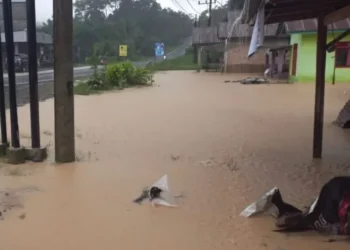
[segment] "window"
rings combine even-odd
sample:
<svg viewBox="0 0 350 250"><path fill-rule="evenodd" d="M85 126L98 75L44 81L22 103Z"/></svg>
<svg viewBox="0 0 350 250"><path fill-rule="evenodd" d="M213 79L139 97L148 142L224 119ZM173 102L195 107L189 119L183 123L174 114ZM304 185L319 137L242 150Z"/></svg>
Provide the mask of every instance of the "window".
<svg viewBox="0 0 350 250"><path fill-rule="evenodd" d="M335 57L335 66L338 68L350 68L350 42L340 42L336 44Z"/></svg>

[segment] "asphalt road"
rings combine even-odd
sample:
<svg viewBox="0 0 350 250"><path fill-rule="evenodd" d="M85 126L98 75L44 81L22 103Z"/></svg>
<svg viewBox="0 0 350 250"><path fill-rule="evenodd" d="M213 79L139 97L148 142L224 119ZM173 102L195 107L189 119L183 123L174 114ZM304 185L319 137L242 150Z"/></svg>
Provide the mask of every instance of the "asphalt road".
<svg viewBox="0 0 350 250"><path fill-rule="evenodd" d="M175 58L181 56L185 54L187 48L191 46L191 38L189 38L184 41L183 45L182 45L169 53L166 54L166 60ZM39 85L47 83L52 83L54 79L53 68L48 70L38 71L38 81ZM85 66L81 67L74 67L74 78L82 77L91 76L93 72L91 66ZM28 77L28 73L16 73L16 83L17 89L26 88L28 87L29 81ZM148 63L152 61L152 60L133 62L135 67L145 67ZM5 87L8 87L8 78L7 74L4 74L4 79Z"/></svg>
<svg viewBox="0 0 350 250"><path fill-rule="evenodd" d="M38 72L38 80L39 84L42 84L48 82L53 82L54 76L53 71L54 70L50 69L49 70L45 70L41 71ZM74 78L83 77L92 75L93 71L91 67L92 66L84 66L82 67L75 67L74 70ZM27 72L25 73L16 73L16 83L17 87L20 87L28 85L29 81L28 77L28 73ZM144 61L146 62L136 62L133 64L137 67L144 67L147 65L148 61ZM8 78L7 74L4 74L4 77L5 87L8 86Z"/></svg>

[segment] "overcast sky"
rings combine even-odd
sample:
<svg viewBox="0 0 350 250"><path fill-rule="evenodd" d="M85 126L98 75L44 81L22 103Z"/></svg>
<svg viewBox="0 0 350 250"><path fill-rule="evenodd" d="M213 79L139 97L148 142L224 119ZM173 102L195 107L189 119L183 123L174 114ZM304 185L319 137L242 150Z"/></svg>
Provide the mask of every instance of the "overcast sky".
<svg viewBox="0 0 350 250"><path fill-rule="evenodd" d="M205 10L207 7L207 5L198 5L198 0L156 0L165 8L171 8L177 11L179 11L179 10L184 12L181 6L190 14L194 15L196 14L195 10L199 12ZM41 22L45 21L49 18L52 17L52 0L36 0L36 2L37 22ZM195 9L194 11L188 2L190 2L194 9ZM220 2L224 2L223 0Z"/></svg>

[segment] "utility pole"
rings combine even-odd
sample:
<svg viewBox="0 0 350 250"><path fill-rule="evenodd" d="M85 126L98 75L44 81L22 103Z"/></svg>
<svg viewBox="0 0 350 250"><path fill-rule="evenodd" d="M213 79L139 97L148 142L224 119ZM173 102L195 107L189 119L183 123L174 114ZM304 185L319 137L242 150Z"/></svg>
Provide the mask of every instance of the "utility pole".
<svg viewBox="0 0 350 250"><path fill-rule="evenodd" d="M198 55L198 48L196 44L194 44L193 47L194 52L193 55L193 62L196 63L197 63ZM198 22L197 15L195 16L194 25L194 29L198 27Z"/></svg>
<svg viewBox="0 0 350 250"><path fill-rule="evenodd" d="M206 0L207 1L203 2L198 1L198 5L208 5L208 13L209 11L208 15L209 13L208 22L208 27L210 27L212 23L212 5L216 3L216 0L212 1L214 0L209 0L209 2Z"/></svg>
<svg viewBox="0 0 350 250"><path fill-rule="evenodd" d="M53 0L54 42L54 99L55 133L55 161L59 163L75 162L75 143L74 120L74 107L73 78L73 48L72 44L73 36L73 5L72 0Z"/></svg>

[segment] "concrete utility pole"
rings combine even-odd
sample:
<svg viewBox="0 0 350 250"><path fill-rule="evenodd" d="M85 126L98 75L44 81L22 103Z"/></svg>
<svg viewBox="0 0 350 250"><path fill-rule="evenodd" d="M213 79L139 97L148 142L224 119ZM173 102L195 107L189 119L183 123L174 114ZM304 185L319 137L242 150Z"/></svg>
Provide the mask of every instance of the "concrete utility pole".
<svg viewBox="0 0 350 250"><path fill-rule="evenodd" d="M74 107L73 78L73 46L72 42L73 38L73 5L72 0L53 0L54 42L54 96L55 128L55 160L59 163L75 162L75 143L74 120Z"/></svg>
<svg viewBox="0 0 350 250"><path fill-rule="evenodd" d="M209 4L207 0L205 2L201 2L199 1L198 3L199 5L208 4L208 9L209 13L207 14L209 14L208 21L208 27L210 27L212 23L212 8L213 2L215 5L216 1L217 0L214 0L214 3L213 0L209 0Z"/></svg>

